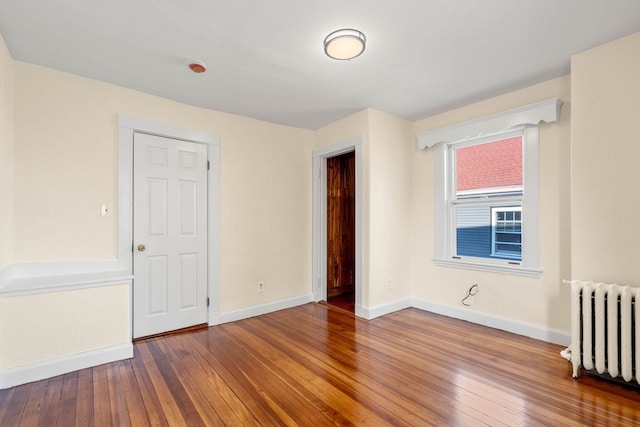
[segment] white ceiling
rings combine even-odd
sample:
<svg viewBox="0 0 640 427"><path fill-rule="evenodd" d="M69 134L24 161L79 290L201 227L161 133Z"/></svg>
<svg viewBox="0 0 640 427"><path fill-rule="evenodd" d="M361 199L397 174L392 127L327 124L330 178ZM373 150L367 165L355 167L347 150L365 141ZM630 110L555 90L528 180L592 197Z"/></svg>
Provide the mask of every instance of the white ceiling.
<svg viewBox="0 0 640 427"><path fill-rule="evenodd" d="M640 30L640 0L298 0L0 0L0 30L13 58L173 99L184 103L314 130L368 106L412 121L568 73L571 55ZM325 35L339 28L356 28L367 35L366 53L351 61L334 61L324 55L322 43ZM205 61L208 72L194 75L186 66L194 60Z"/></svg>

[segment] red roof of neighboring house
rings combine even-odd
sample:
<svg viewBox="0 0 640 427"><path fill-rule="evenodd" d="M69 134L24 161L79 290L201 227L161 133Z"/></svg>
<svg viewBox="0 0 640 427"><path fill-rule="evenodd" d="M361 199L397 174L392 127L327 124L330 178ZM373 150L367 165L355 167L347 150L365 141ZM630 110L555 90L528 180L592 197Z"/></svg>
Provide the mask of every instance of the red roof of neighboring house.
<svg viewBox="0 0 640 427"><path fill-rule="evenodd" d="M503 140L456 149L457 187L457 191L469 190L486 188L522 186L523 181L522 174L522 137L519 136Z"/></svg>

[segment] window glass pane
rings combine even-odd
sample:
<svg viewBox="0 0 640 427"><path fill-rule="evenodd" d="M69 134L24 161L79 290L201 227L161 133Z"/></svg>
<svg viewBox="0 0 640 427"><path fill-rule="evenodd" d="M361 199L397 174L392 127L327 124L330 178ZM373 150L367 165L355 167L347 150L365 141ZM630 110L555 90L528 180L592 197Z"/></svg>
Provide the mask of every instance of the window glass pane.
<svg viewBox="0 0 640 427"><path fill-rule="evenodd" d="M490 258L491 256L492 235L491 216L491 207L487 205L460 205L456 207L456 244L458 256L466 256Z"/></svg>
<svg viewBox="0 0 640 427"><path fill-rule="evenodd" d="M481 197L500 195L514 191L522 193L523 177L522 137L518 136L497 141L473 145L453 150L455 158L456 172L456 198Z"/></svg>
<svg viewBox="0 0 640 427"><path fill-rule="evenodd" d="M456 218L456 256L496 259L522 260L521 206L504 207L500 206L493 206L489 203L485 204L471 203L462 203L455 206Z"/></svg>
<svg viewBox="0 0 640 427"><path fill-rule="evenodd" d="M495 238L496 242L499 243L509 243L520 244L521 242L521 234L517 233L501 233L497 232Z"/></svg>
<svg viewBox="0 0 640 427"><path fill-rule="evenodd" d="M502 254L506 257L507 255L511 254L513 259L520 259L521 247L518 245L500 244L496 244L496 252L498 252Z"/></svg>

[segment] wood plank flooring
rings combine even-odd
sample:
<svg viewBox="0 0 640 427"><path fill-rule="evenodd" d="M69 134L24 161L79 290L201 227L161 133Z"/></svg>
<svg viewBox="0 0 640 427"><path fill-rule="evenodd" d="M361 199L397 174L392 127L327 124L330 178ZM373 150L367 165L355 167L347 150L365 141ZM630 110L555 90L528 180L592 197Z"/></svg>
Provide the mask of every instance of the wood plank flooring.
<svg viewBox="0 0 640 427"><path fill-rule="evenodd" d="M327 301L328 304L336 307L341 308L350 312L353 313L355 312L355 294L352 292L347 292L342 294L328 298Z"/></svg>
<svg viewBox="0 0 640 427"><path fill-rule="evenodd" d="M322 426L329 425L398 426L640 426L640 390L584 375L573 381L569 364L558 355L562 347L410 308L370 321L355 318L352 313L324 304L309 304L299 307L192 332L155 338L134 343L135 357L0 391L0 426L138 426L157 425L180 426Z"/></svg>

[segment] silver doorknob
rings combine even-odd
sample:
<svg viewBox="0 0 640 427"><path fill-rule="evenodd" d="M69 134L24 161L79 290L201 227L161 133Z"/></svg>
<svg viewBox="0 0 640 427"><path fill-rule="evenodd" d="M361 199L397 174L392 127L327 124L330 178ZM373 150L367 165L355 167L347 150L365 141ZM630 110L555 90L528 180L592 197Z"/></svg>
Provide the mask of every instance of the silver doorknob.
<svg viewBox="0 0 640 427"><path fill-rule="evenodd" d="M146 246L143 244L139 244L137 247L138 251L142 252L146 250Z"/></svg>

